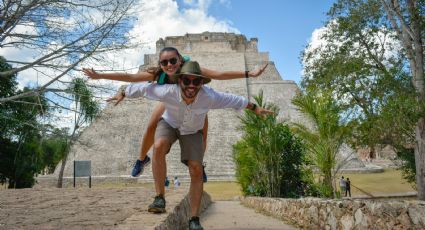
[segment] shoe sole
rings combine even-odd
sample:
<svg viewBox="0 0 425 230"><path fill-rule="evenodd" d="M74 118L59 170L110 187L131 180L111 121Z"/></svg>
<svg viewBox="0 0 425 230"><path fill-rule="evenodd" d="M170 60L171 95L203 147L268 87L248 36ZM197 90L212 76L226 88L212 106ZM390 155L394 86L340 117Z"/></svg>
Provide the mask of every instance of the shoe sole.
<svg viewBox="0 0 425 230"><path fill-rule="evenodd" d="M159 208L155 207L153 208L148 208L148 212L155 213L162 213L166 212L166 209L164 208Z"/></svg>
<svg viewBox="0 0 425 230"><path fill-rule="evenodd" d="M149 162L145 164L142 170L135 176L131 175L131 177L136 178L134 177L138 177L143 174L145 167L149 166L151 162L150 160Z"/></svg>

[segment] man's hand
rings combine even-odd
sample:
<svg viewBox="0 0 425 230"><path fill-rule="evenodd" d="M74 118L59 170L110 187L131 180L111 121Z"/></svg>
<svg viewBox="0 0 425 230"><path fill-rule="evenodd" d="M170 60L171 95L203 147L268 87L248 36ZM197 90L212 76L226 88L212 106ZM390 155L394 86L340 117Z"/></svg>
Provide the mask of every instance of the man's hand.
<svg viewBox="0 0 425 230"><path fill-rule="evenodd" d="M108 102L112 101L116 101L114 105L116 106L117 105L125 98L125 95L123 93L123 89L120 88L116 94L112 97L107 99L106 101Z"/></svg>
<svg viewBox="0 0 425 230"><path fill-rule="evenodd" d="M259 116L263 117L269 115L274 115L275 113L273 111L265 109L260 107L256 107L255 111L254 112Z"/></svg>
<svg viewBox="0 0 425 230"><path fill-rule="evenodd" d="M251 71L249 71L249 77L257 77L262 74L268 65L268 62L261 67L261 68Z"/></svg>
<svg viewBox="0 0 425 230"><path fill-rule="evenodd" d="M93 68L90 69L86 68L82 68L83 73L91 79L101 79L100 74L96 72Z"/></svg>

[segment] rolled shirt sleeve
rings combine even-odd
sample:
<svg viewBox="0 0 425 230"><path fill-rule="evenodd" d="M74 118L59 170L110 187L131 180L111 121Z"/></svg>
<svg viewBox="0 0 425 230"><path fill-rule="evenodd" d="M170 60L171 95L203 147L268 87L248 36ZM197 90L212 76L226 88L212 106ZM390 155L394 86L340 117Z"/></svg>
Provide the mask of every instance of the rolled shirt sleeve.
<svg viewBox="0 0 425 230"><path fill-rule="evenodd" d="M173 88L171 84L163 85L159 85L155 83L151 83L144 82L140 83L137 83L128 85L126 88L125 93L126 97L131 98L144 97L152 100L161 101L167 96L167 94L171 93L172 88Z"/></svg>

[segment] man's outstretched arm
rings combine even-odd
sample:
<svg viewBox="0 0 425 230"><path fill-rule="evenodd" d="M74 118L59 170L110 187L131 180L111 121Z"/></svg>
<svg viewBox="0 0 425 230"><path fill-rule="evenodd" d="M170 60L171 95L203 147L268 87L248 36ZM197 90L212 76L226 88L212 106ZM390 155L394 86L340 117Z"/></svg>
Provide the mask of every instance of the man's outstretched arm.
<svg viewBox="0 0 425 230"><path fill-rule="evenodd" d="M252 110L255 113L260 116L266 115L270 115L275 113L274 112L270 110L265 109L261 107L260 107L254 103L250 102L249 101L246 107L246 109Z"/></svg>
<svg viewBox="0 0 425 230"><path fill-rule="evenodd" d="M210 105L210 109L219 109L232 108L236 110L249 109L253 111L255 113L260 116L274 114L274 112L270 110L268 110L258 106L254 103L250 102L245 98L244 97L228 93L220 92L218 92L210 88L204 88L210 96L212 100L211 104Z"/></svg>

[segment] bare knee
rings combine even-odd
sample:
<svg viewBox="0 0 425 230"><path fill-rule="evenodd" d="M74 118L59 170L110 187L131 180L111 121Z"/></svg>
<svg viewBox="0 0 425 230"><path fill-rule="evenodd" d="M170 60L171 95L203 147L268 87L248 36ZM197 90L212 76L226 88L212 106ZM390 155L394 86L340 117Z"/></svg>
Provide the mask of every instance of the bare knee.
<svg viewBox="0 0 425 230"><path fill-rule="evenodd" d="M161 139L155 140L154 147L154 156L163 157L167 154L171 146L169 141L168 140L164 138L159 138Z"/></svg>
<svg viewBox="0 0 425 230"><path fill-rule="evenodd" d="M194 161L188 161L189 172L192 179L193 178L202 178L203 171L202 170L202 166L200 162Z"/></svg>

